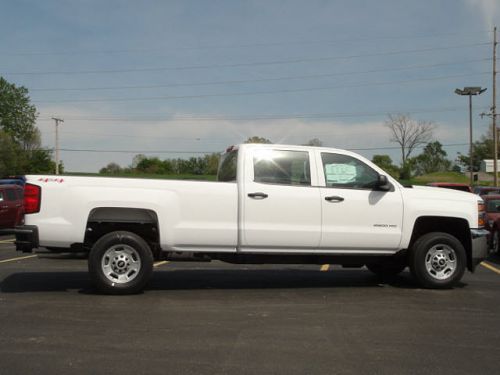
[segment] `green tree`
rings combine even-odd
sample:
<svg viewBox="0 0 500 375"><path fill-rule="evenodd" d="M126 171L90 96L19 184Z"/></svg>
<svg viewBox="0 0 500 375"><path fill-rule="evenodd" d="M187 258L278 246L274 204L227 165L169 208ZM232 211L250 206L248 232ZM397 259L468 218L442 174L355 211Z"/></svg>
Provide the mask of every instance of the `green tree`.
<svg viewBox="0 0 500 375"><path fill-rule="evenodd" d="M414 158L413 162L412 167L416 175L420 175L432 173L436 172L440 172L449 171L452 165L452 162L446 158L447 154L443 149L441 143L437 141L427 144L421 154Z"/></svg>
<svg viewBox="0 0 500 375"><path fill-rule="evenodd" d="M213 175L217 174L220 157L220 154L216 153L211 153L213 154L208 154L204 156L205 164L206 164L205 169L205 174L209 175Z"/></svg>
<svg viewBox="0 0 500 375"><path fill-rule="evenodd" d="M35 106L30 103L30 99L28 95L28 90L24 87L19 87L6 81L3 77L0 77L0 128L13 137L14 141L18 143L25 149L32 143L33 139L37 137L35 123L37 114Z"/></svg>
<svg viewBox="0 0 500 375"><path fill-rule="evenodd" d="M122 172L122 168L118 164L114 162L110 162L109 164L104 167L100 169L99 173L102 174L118 174Z"/></svg>
<svg viewBox="0 0 500 375"><path fill-rule="evenodd" d="M55 166L51 159L51 150L41 150L41 139L39 130L35 125L37 115L35 106L31 104L27 89L24 87L19 87L6 81L4 78L0 77L0 125L2 149L5 152L0 152L0 163L6 174L41 173L53 172ZM6 140L10 137L10 141Z"/></svg>
<svg viewBox="0 0 500 375"><path fill-rule="evenodd" d="M0 177L11 174L17 174L21 172L21 166L22 162L19 157L19 146L14 141L11 136L4 132L5 131L0 130Z"/></svg>
<svg viewBox="0 0 500 375"><path fill-rule="evenodd" d="M479 140L473 143L473 167L474 171L479 170L481 162L486 159L493 159L494 147L492 138L491 131L486 135L482 135ZM466 170L470 170L470 158L469 153L464 155L462 154L458 156L458 163L463 166Z"/></svg>
<svg viewBox="0 0 500 375"><path fill-rule="evenodd" d="M55 162L51 160L51 152L44 150L36 149L27 153L27 159L26 164L24 168L24 173L41 174L48 173L52 173L55 169ZM64 174L64 166L62 161L60 161L59 166L59 172Z"/></svg>
<svg viewBox="0 0 500 375"><path fill-rule="evenodd" d="M163 163L159 158L155 157L150 158L144 157L139 162L136 167L136 170L143 173L157 174L161 174L164 173L164 167Z"/></svg>
<svg viewBox="0 0 500 375"><path fill-rule="evenodd" d="M138 154L136 155L135 155L132 161L131 169L136 169L138 165L142 160L148 158L143 154Z"/></svg>
<svg viewBox="0 0 500 375"><path fill-rule="evenodd" d="M389 155L374 155L372 159L372 162L381 168L395 178L398 178L400 172L399 168L395 165L394 165L392 160Z"/></svg>
<svg viewBox="0 0 500 375"><path fill-rule="evenodd" d="M272 142L268 139L262 137L256 136L251 136L253 137L249 137L244 143L256 143L267 144L271 144L274 142Z"/></svg>

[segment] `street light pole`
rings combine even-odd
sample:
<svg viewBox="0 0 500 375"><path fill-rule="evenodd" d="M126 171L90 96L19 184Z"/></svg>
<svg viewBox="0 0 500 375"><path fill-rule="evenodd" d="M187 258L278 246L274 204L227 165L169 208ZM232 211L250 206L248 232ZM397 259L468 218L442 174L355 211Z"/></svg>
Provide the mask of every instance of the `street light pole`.
<svg viewBox="0 0 500 375"><path fill-rule="evenodd" d="M481 87L464 87L464 89L456 89L455 92L456 94L465 96L469 96L469 155L470 161L469 165L470 171L470 183L471 187L474 183L473 176L473 143L472 120L472 95L479 95L483 93L483 92L487 90L486 88L482 89Z"/></svg>

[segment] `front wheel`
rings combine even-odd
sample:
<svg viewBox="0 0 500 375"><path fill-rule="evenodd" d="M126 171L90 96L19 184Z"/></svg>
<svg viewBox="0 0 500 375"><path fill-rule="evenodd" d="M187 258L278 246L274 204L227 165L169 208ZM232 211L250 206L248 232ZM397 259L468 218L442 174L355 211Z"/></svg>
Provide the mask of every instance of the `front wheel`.
<svg viewBox="0 0 500 375"><path fill-rule="evenodd" d="M93 283L99 291L108 294L131 294L140 292L148 282L151 276L153 268L153 256L149 246L142 238L132 232L122 231L116 231L107 234L100 238L93 246L90 252L88 263L90 276Z"/></svg>
<svg viewBox="0 0 500 375"><path fill-rule="evenodd" d="M410 269L412 274L419 283L421 285L426 288L439 289L451 288L461 280L466 268L466 255L464 247L457 238L446 233L436 232L432 232L424 235L415 242L410 253Z"/></svg>

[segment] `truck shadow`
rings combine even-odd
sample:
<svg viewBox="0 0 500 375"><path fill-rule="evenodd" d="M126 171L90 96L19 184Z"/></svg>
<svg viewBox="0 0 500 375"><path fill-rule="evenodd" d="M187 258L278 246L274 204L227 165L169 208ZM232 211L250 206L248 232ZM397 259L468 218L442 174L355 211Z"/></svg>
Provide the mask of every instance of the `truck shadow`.
<svg viewBox="0 0 500 375"><path fill-rule="evenodd" d="M380 288L389 287L403 289L419 289L407 271L398 276L382 280L365 270L353 270L334 272L320 272L312 270L222 270L178 270L156 271L153 276L145 291L157 290L201 290L210 289L227 290L250 289L291 289L314 288ZM25 272L11 274L0 283L0 292L5 293L50 292L72 292L76 291L83 294L99 294L91 285L90 279L87 272ZM461 288L467 284L461 283L456 288Z"/></svg>

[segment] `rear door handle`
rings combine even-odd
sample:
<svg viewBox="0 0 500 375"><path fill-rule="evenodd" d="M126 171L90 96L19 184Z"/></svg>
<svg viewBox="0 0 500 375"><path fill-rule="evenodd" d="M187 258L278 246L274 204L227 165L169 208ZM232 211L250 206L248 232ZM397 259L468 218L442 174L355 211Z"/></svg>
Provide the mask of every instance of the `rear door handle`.
<svg viewBox="0 0 500 375"><path fill-rule="evenodd" d="M325 200L331 202L340 202L344 201L344 198L339 196L329 196L325 197Z"/></svg>
<svg viewBox="0 0 500 375"><path fill-rule="evenodd" d="M248 196L248 197L256 199L264 199L268 197L268 194L266 194L262 192L257 192L253 193L249 193Z"/></svg>

